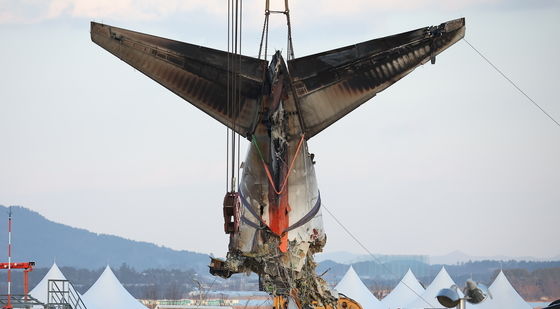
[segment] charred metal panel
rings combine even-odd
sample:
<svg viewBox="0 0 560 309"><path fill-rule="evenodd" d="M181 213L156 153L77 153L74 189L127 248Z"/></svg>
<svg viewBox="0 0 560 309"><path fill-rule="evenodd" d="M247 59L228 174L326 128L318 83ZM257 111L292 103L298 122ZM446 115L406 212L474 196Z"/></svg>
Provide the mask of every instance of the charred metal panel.
<svg viewBox="0 0 560 309"><path fill-rule="evenodd" d="M240 134L246 136L253 131L257 121L261 91L266 69L266 61L244 56L237 56L221 51L163 38L92 22L91 27L91 38L94 42L203 111ZM228 73L239 74L241 100L239 104L239 109L231 110L227 108L227 93Z"/></svg>
<svg viewBox="0 0 560 309"><path fill-rule="evenodd" d="M425 63L464 37L465 27L465 19L458 19L441 24L436 27L427 27L383 38L373 40L309 56L288 61L288 65L299 107L300 115L306 138L310 138L318 133L409 73L417 67Z"/></svg>

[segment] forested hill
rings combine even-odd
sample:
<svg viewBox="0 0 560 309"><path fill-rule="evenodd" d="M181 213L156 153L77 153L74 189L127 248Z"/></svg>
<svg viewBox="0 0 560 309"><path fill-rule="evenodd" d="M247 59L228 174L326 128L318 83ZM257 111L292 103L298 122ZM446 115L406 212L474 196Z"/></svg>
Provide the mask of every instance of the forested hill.
<svg viewBox="0 0 560 309"><path fill-rule="evenodd" d="M208 255L187 251L179 251L146 242L141 242L110 235L93 233L84 229L80 229L50 221L38 213L23 207L12 206L12 215L14 219L12 240L13 244L13 261L23 262L28 261L35 261L38 267L49 267L55 260L59 265L90 269L99 269L108 264L118 267L124 263L138 270L153 268L188 270L192 269L198 272L206 272L209 259ZM7 228L8 208L0 205L0 245L7 243Z"/></svg>
<svg viewBox="0 0 560 309"><path fill-rule="evenodd" d="M31 286L37 283L44 275L55 260L69 279L75 284L79 291L84 292L97 278L107 264L111 265L117 276L131 293L137 297L150 298L172 298L182 297L189 291L201 286L218 290L237 289L258 290L258 281L256 276L237 275L227 280L222 280L209 275L207 266L209 261L208 255L186 251L178 251L145 242L134 241L115 236L99 234L57 223L48 220L38 213L22 207L12 207L14 222L13 227L14 261L20 262L31 261L37 262L36 268L30 275ZM489 285L500 269L504 270L514 286L526 299L540 299L540 297L560 297L558 293L560 285L559 277L560 261L478 261L445 265L448 272L457 283L462 284L470 278ZM397 260L383 264L368 260L351 264L370 290L383 294L392 288L410 267L420 281L427 286L443 265L432 265L416 261ZM333 286L341 279L348 269L349 265L326 260L319 263L317 270ZM0 247L7 242L7 220L8 208L0 206ZM13 277L15 290L22 291L21 275L16 273ZM0 289L5 289L5 271L0 276Z"/></svg>

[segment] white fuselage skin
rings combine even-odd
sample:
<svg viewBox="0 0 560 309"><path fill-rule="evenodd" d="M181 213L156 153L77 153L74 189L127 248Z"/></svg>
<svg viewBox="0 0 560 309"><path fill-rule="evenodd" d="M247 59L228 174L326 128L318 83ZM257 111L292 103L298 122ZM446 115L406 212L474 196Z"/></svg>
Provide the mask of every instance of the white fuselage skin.
<svg viewBox="0 0 560 309"><path fill-rule="evenodd" d="M325 243L326 237L324 233L320 207L321 202L312 158L308 150L307 142L302 133L296 106L288 88L287 71L281 56L277 53L271 62L270 69L271 94L262 98L265 109L264 120L256 126L255 132L251 137L251 144L245 160L239 188L241 202L239 231L232 236L230 243L229 250L245 256L256 256L267 253L263 249L270 245L266 233L278 236L280 240L280 251L285 255L286 267L299 271L304 263L308 252L311 247L312 253L320 251Z"/></svg>

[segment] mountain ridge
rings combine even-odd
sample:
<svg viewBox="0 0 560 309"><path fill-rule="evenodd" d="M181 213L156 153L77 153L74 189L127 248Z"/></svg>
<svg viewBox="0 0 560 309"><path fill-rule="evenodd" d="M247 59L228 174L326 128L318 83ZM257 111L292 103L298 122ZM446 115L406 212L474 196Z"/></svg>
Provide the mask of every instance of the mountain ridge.
<svg viewBox="0 0 560 309"><path fill-rule="evenodd" d="M314 257L317 262L321 262L329 260L338 263L347 265L362 262L370 261L379 262L379 259L382 259L386 257L426 257L429 261L429 265L451 265L473 261L484 261L488 260L497 261L533 261L537 262L550 261L560 261L560 255L548 257L519 256L515 257L503 255L485 256L480 256L470 255L459 250L455 250L447 254L434 256L422 255L412 255L414 254L404 255L374 254L374 256L366 254L357 254L344 251L338 251L319 253Z"/></svg>
<svg viewBox="0 0 560 309"><path fill-rule="evenodd" d="M197 271L206 271L209 259L207 254L198 253L186 250L176 250L147 242L132 240L113 235L92 232L87 230L52 221L37 212L21 206L11 206L13 216L18 219L12 226L12 241L14 245L13 256L13 261L35 261L39 267L49 267L55 259L60 265L91 269L97 269L108 264L116 267L124 263L139 270L154 268L174 268L182 270L193 269ZM7 240L7 220L0 220L0 243L2 239ZM0 211L8 212L8 207L0 205Z"/></svg>
<svg viewBox="0 0 560 309"><path fill-rule="evenodd" d="M177 250L147 242L128 239L118 236L93 232L82 228L78 228L52 221L37 212L21 206L12 206L15 222L13 226L13 260L21 262L28 261L35 261L38 267L50 267L55 260L59 265L93 270L101 268L108 264L114 267L126 264L138 270L157 268L185 270L193 270L200 274L208 274L208 254L194 252L186 250ZM470 256L460 251L454 251L446 255L437 257L429 257L430 263L422 259L427 256L415 255L378 255L374 258L368 255L361 255L343 251L322 253L316 255L316 261L324 265L330 265L336 268L347 268L340 264L363 264L367 262L385 263L391 261L398 264L417 262L428 265L452 265L473 261L489 260L498 261L522 260L529 261L560 261L560 256L544 259L527 257L519 258L513 258L504 256L488 257L480 257ZM7 220L0 219L0 242L7 239ZM8 207L0 205L0 209L7 215ZM323 263L328 260L334 263Z"/></svg>

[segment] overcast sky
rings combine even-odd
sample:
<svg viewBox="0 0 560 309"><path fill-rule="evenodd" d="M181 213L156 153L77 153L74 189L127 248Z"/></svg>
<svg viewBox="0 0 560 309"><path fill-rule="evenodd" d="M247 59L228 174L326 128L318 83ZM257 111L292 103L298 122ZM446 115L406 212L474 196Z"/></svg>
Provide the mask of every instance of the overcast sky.
<svg viewBox="0 0 560 309"><path fill-rule="evenodd" d="M76 0L0 0L0 204L27 206L54 221L100 233L107 233L181 249L223 255L227 250L227 236L223 234L222 201L225 190L225 127L89 41L89 21L93 20L125 28L220 49L226 49L226 1ZM310 151L316 153L316 170L323 203L372 253L441 255L457 249L476 255L545 256L560 255L558 224L560 216L560 129L474 52L463 40L438 57L436 65L424 65L311 140ZM556 119L560 118L558 93L560 65L560 0L517 1L487 0L312 1L292 0L291 5L295 56L299 57L466 16L467 26L466 38ZM263 1L245 1L243 52L256 56L262 24ZM323 211L328 240L326 251L365 252ZM285 23L281 16L272 16L271 49L285 50Z"/></svg>

